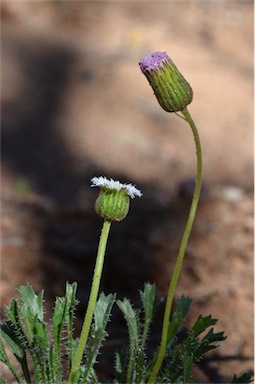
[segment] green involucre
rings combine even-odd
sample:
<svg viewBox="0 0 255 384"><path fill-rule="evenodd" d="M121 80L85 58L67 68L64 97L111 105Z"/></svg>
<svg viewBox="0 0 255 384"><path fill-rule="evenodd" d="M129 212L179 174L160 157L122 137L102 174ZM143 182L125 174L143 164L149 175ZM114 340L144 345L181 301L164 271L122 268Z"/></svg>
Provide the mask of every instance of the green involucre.
<svg viewBox="0 0 255 384"><path fill-rule="evenodd" d="M108 221L120 221L124 219L127 215L129 210L130 203L130 199L128 195L125 191L121 190L119 191L115 190L111 190L107 188L101 188L100 192L95 204L95 209L97 214L103 218Z"/></svg>
<svg viewBox="0 0 255 384"><path fill-rule="evenodd" d="M176 112L184 110L188 104L190 104L193 98L193 92L191 87L176 67L172 61L163 64L159 69L149 72L144 72L144 73L148 80L161 107L168 112Z"/></svg>

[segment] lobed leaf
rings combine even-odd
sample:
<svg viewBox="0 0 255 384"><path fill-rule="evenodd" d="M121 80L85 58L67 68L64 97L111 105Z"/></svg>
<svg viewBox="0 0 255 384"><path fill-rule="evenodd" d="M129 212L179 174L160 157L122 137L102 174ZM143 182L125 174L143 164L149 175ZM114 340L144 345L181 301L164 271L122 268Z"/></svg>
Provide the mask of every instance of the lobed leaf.
<svg viewBox="0 0 255 384"><path fill-rule="evenodd" d="M183 295L181 298L177 300L177 307L175 312L169 324L168 331L168 341L171 342L180 330L182 326L186 319L189 312L192 299Z"/></svg>
<svg viewBox="0 0 255 384"><path fill-rule="evenodd" d="M42 323L44 320L43 295L45 291L41 291L39 295L36 295L32 287L33 286L28 285L26 286L21 286L17 289L20 294L22 303L23 303L23 308L29 308L30 311L33 316L37 316L37 317Z"/></svg>
<svg viewBox="0 0 255 384"><path fill-rule="evenodd" d="M152 285L148 283L147 282L144 286L144 290L140 292L140 296L142 303L144 312L144 316L143 327L141 324L142 332L141 348L145 348L144 347L147 341L149 331L154 314L156 309L159 302L156 295L156 289L155 285Z"/></svg>
<svg viewBox="0 0 255 384"><path fill-rule="evenodd" d="M103 293L101 293L95 307L94 314L94 320L93 324L91 328L90 338L87 346L86 353L86 363L85 367L84 372L81 376L82 382L88 382L92 380L92 382L97 382L96 376L94 370L94 366L102 343L106 336L107 336L106 327L110 317L112 307L115 301L115 295L111 294L107 296Z"/></svg>
<svg viewBox="0 0 255 384"><path fill-rule="evenodd" d="M0 338L0 361L3 363L9 368L17 382L18 383L22 383L22 380L19 373L10 361L6 353L5 348L3 343ZM5 383L5 382L0 376L0 383Z"/></svg>
<svg viewBox="0 0 255 384"><path fill-rule="evenodd" d="M216 324L218 320L211 317L211 315L204 317L200 315L199 315L196 322L195 323L192 328L192 332L193 331L195 336L198 336L210 326L214 325Z"/></svg>
<svg viewBox="0 0 255 384"><path fill-rule="evenodd" d="M70 366L72 365L72 361L73 355L75 348L75 342L73 339L74 316L75 309L77 304L76 295L77 288L77 284L76 282L72 283L71 284L67 282L66 285L66 296L65 294L66 301L65 320L67 335L67 349Z"/></svg>
<svg viewBox="0 0 255 384"><path fill-rule="evenodd" d="M242 375L238 377L239 376L234 375L233 379L231 383L236 384L248 384L253 382L252 376L248 373L246 373L242 374Z"/></svg>
<svg viewBox="0 0 255 384"><path fill-rule="evenodd" d="M135 359L140 347L139 343L140 339L139 328L139 317L138 312L133 309L131 304L129 300L125 298L123 301L119 300L118 299L117 304L123 313L125 319L127 323L129 336L129 357L126 380L127 383L134 381L136 374L134 369L135 365Z"/></svg>
<svg viewBox="0 0 255 384"><path fill-rule="evenodd" d="M23 337L20 336L13 324L10 320L5 320L0 329L0 334L2 338L6 343L17 360L22 370L27 382L30 382L30 376L28 368L26 352L26 349ZM3 343L2 344L2 340L0 345L1 355L0 360L4 362L9 368L17 379L17 372L12 365L6 355Z"/></svg>

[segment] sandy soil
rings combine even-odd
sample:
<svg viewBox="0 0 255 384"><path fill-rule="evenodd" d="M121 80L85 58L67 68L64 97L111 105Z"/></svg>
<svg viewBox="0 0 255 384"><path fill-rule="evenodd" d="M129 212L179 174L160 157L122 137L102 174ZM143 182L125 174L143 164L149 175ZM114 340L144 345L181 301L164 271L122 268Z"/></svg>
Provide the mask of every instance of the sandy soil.
<svg viewBox="0 0 255 384"><path fill-rule="evenodd" d="M85 307L101 223L92 208L98 192L89 188L91 177L103 175L134 183L143 191L143 199L133 201L129 215L123 222L113 225L102 284L104 292L117 291L119 297L129 296L137 304L139 290L145 281L156 282L160 296L166 293L188 212L191 197L190 186L195 176L195 152L191 132L185 123L175 115L164 112L157 103L147 82L137 66L140 58L155 50L166 50L193 88L194 99L189 109L200 131L204 157L204 181L202 197L176 295L189 294L194 300L187 328L201 312L220 319L216 330L224 330L228 338L195 373L204 382L228 382L234 373L240 374L246 370L253 370L253 157L253 3L249 1L154 1L78 2L74 1L30 2L2 1L2 212L1 309L16 294L15 287L30 282L38 292L44 287L48 309L52 304L55 296L64 294L65 280L78 281L80 305L77 328ZM110 375L114 349L123 343L125 332L117 315L111 327L112 343L108 342L102 354L100 369L102 378ZM160 330L159 318L155 336L156 340Z"/></svg>

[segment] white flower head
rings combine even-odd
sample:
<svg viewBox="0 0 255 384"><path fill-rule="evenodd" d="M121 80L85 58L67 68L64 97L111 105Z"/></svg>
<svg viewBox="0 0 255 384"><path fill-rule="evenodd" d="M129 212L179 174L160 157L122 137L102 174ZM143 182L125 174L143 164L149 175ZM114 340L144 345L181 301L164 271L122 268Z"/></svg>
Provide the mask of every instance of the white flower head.
<svg viewBox="0 0 255 384"><path fill-rule="evenodd" d="M123 184L119 181L116 181L111 178L112 179L108 179L105 177L101 176L99 177L93 177L91 180L92 184L91 187L99 187L108 188L111 190L121 191L122 190L126 192L132 199L136 197L142 197L142 192L133 185L129 183L130 184Z"/></svg>

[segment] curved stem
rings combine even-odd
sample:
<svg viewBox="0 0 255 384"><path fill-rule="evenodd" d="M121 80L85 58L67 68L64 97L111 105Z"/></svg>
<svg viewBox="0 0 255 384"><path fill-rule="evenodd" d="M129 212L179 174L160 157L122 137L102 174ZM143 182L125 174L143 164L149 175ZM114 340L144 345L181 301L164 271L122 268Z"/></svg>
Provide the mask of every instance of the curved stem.
<svg viewBox="0 0 255 384"><path fill-rule="evenodd" d="M189 214L186 226L183 235L180 246L179 251L173 273L168 292L167 297L163 321L161 338L161 342L156 362L151 375L148 382L149 384L153 384L156 378L161 366L165 353L167 345L168 332L168 328L174 294L181 269L188 241L195 217L200 194L201 185L202 181L202 154L200 141L198 132L196 126L189 113L186 107L181 113L182 113L185 119L189 124L192 130L196 147L197 163L197 173L195 187L193 197Z"/></svg>
<svg viewBox="0 0 255 384"><path fill-rule="evenodd" d="M72 383L74 381L75 375L80 365L86 344L91 324L95 306L98 294L101 277L102 273L104 258L108 236L110 230L111 222L107 221L104 221L100 238L97 255L96 262L91 290L87 309L83 324L79 342L78 346L75 353L72 365L70 376L68 382Z"/></svg>

